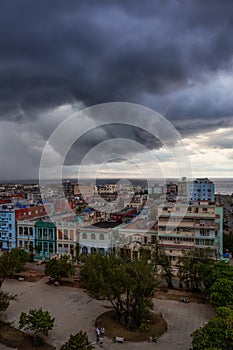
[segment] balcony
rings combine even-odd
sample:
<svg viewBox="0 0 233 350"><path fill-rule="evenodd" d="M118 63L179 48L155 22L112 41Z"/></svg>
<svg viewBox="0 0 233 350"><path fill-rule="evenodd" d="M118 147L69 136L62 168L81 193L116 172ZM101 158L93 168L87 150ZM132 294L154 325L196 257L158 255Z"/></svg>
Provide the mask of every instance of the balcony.
<svg viewBox="0 0 233 350"><path fill-rule="evenodd" d="M220 226L219 223L215 223L215 222L212 224L204 224L206 223L200 224L201 223L197 224L194 224L194 227L197 228L213 229L219 229Z"/></svg>

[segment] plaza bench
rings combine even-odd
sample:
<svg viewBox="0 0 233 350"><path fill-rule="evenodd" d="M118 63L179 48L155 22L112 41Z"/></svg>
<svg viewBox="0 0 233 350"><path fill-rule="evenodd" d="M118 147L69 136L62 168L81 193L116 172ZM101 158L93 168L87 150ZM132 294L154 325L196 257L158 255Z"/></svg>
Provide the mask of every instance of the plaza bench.
<svg viewBox="0 0 233 350"><path fill-rule="evenodd" d="M124 338L122 337L117 337L117 335L114 339L114 342L121 343L125 342L124 341Z"/></svg>

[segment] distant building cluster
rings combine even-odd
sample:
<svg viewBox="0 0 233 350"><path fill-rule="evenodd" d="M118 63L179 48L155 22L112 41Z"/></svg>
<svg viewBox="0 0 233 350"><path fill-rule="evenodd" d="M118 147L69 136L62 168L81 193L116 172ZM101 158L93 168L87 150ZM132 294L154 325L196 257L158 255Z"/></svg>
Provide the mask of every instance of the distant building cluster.
<svg viewBox="0 0 233 350"><path fill-rule="evenodd" d="M179 257L183 255L185 251L196 248L212 248L214 258L221 259L223 255L223 207L215 201L215 186L213 182L206 178L189 181L183 178L179 181L170 181L163 184L155 183L145 189L137 185L131 185L103 184L96 187L92 182L83 185L71 180L63 181L63 194L66 198L59 198L61 191L53 184L47 186L46 191L47 198L42 200L38 185L6 184L0 186L0 247L2 251L18 247L34 254L34 260L46 260L63 255L76 256L82 254L93 254L98 251L102 254L107 254L117 249L124 254L128 254L130 258L140 256L142 249L147 249L150 254L156 246L161 248L170 258L174 266L178 263ZM111 210L105 211L106 202Z"/></svg>

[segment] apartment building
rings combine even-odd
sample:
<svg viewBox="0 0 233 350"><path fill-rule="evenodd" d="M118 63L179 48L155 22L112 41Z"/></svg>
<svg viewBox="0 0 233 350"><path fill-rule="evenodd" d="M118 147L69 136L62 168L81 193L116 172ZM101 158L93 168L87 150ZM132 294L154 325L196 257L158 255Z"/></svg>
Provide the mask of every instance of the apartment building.
<svg viewBox="0 0 233 350"><path fill-rule="evenodd" d="M148 221L144 219L135 219L131 223L124 225L119 226L118 230L118 234L116 237L115 245L121 255L125 255L125 252L131 258L137 259L140 258L141 249L143 248L149 250L148 259L149 259L151 254L150 251L156 246L157 238L157 226L152 227L148 226Z"/></svg>
<svg viewBox="0 0 233 350"><path fill-rule="evenodd" d="M105 254L110 253L115 246L115 239L117 228L118 222L99 222L91 226L86 226L80 227L79 239L80 253L87 254L93 254L97 252L97 251L104 255Z"/></svg>
<svg viewBox="0 0 233 350"><path fill-rule="evenodd" d="M17 247L21 248L28 252L35 252L35 227L36 221L32 220L18 220L17 222L17 226L16 230L17 234Z"/></svg>
<svg viewBox="0 0 233 350"><path fill-rule="evenodd" d="M9 204L5 204L1 206L0 207L0 248L3 250L10 250L16 247L16 236L15 215L15 211L13 206Z"/></svg>
<svg viewBox="0 0 233 350"><path fill-rule="evenodd" d="M45 259L43 260L48 260L55 255L56 255L56 247L57 249L56 240L57 235L56 231L56 227L52 222L39 220L35 223L35 259L38 260Z"/></svg>
<svg viewBox="0 0 233 350"><path fill-rule="evenodd" d="M99 194L103 194L107 193L109 194L113 194L117 192L117 185L115 184L106 184L102 185L99 185L98 188L98 192Z"/></svg>
<svg viewBox="0 0 233 350"><path fill-rule="evenodd" d="M197 202L195 201L205 200L213 202L215 201L215 185L212 181L207 178L198 178L192 182L187 184L187 191L188 201Z"/></svg>
<svg viewBox="0 0 233 350"><path fill-rule="evenodd" d="M89 199L93 197L97 192L97 187L92 183L90 183L86 185L75 185L74 188L74 196L81 196L85 201L85 199Z"/></svg>
<svg viewBox="0 0 233 350"><path fill-rule="evenodd" d="M57 222L56 224L57 230L56 245L56 249L57 255L61 256L62 255L66 255L75 256L76 254L76 248L79 241L79 225L78 221L69 221L65 221Z"/></svg>
<svg viewBox="0 0 233 350"><path fill-rule="evenodd" d="M208 201L202 201L197 204L189 205L180 204L175 206L170 204L168 204L163 207L158 209L158 237L160 246L171 259L175 265L177 262L179 257L183 255L184 251L196 248L211 248L213 251L213 257L221 258L223 253L222 248L222 228L223 212L222 208L213 204L209 204Z"/></svg>

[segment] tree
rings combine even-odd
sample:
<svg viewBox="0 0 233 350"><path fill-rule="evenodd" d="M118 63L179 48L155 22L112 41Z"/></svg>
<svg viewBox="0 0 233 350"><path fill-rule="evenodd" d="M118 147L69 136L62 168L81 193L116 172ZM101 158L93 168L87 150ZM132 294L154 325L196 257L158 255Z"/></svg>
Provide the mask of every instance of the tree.
<svg viewBox="0 0 233 350"><path fill-rule="evenodd" d="M141 322L147 318L149 310L152 308L152 299L155 289L156 283L154 275L150 265L143 261L137 260L127 261L114 255L104 256L98 254L87 257L84 266L81 270L81 278L90 294L96 298L106 298L112 305L115 308L118 321L125 325L131 325L140 326Z"/></svg>
<svg viewBox="0 0 233 350"><path fill-rule="evenodd" d="M233 267L228 263L224 261L219 261L221 262L217 262L212 266L206 266L205 271L204 283L206 290L207 294L208 292L209 294L211 286L219 279L222 278L227 279L233 281Z"/></svg>
<svg viewBox="0 0 233 350"><path fill-rule="evenodd" d="M216 315L210 319L210 321L199 329L192 333L193 340L192 341L192 350L231 350L233 342L233 311L231 308L221 307L216 310Z"/></svg>
<svg viewBox="0 0 233 350"><path fill-rule="evenodd" d="M164 251L158 247L156 247L155 254L154 252L152 260L155 267L160 266L160 273L162 278L167 282L168 288L173 288L172 280L173 276L173 274L171 262L170 257L166 255Z"/></svg>
<svg viewBox="0 0 233 350"><path fill-rule="evenodd" d="M68 341L59 349L62 350L83 350L85 349L90 350L94 349L94 347L92 343L90 342L86 333L86 332L81 331L74 335L70 335L70 337Z"/></svg>
<svg viewBox="0 0 233 350"><path fill-rule="evenodd" d="M192 290L199 291L202 289L203 284L206 273L205 273L207 266L213 266L214 262L212 249L208 248L195 248L195 249L184 253L184 254L179 260L179 274L180 282L184 282L187 288L191 288Z"/></svg>
<svg viewBox="0 0 233 350"><path fill-rule="evenodd" d="M10 294L6 292L0 291L0 312L5 311L6 311L9 306L9 305L11 301L16 299L16 295Z"/></svg>
<svg viewBox="0 0 233 350"><path fill-rule="evenodd" d="M69 257L67 256L63 256L59 259L53 259L48 262L47 263L45 267L44 273L48 276L49 276L55 279L55 281L59 281L63 278L70 277L68 276L74 275L75 271L75 268L73 263L69 261Z"/></svg>
<svg viewBox="0 0 233 350"><path fill-rule="evenodd" d="M223 278L219 278L221 279L216 280L210 289L210 301L213 306L216 307L231 305L233 305L233 281Z"/></svg>
<svg viewBox="0 0 233 350"><path fill-rule="evenodd" d="M34 334L34 343L37 344L39 339L41 339L37 336L40 335L48 336L48 331L52 330L54 326L54 321L55 319L51 317L50 313L47 311L43 311L42 308L38 308L40 309L30 309L28 314L22 312L20 316L19 323L19 329L22 329L32 331Z"/></svg>
<svg viewBox="0 0 233 350"><path fill-rule="evenodd" d="M0 289L5 279L11 277L17 272L20 272L23 268L25 264L28 260L28 254L24 251L18 248L14 248L16 249L12 249L12 251L8 252L8 251L3 253L0 257Z"/></svg>
<svg viewBox="0 0 233 350"><path fill-rule="evenodd" d="M17 261L18 267L17 265L18 272L22 271L26 262L28 262L30 258L28 253L22 249L18 248L13 248L10 253L12 258L12 260Z"/></svg>

